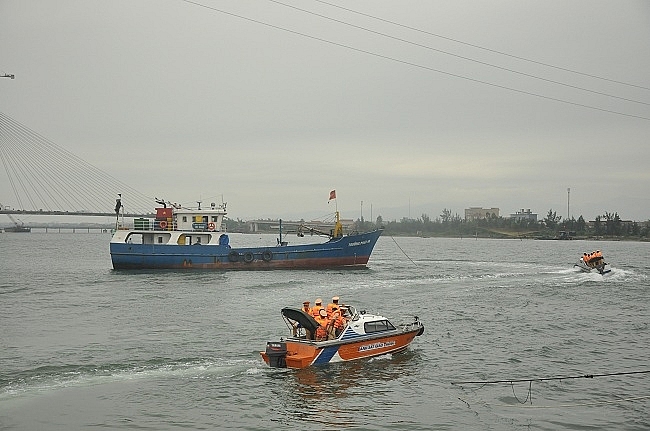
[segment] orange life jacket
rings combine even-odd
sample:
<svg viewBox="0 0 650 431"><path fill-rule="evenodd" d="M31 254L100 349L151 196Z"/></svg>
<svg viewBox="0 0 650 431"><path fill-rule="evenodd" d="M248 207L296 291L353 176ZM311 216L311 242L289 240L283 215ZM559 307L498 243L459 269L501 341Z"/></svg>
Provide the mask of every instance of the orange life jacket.
<svg viewBox="0 0 650 431"><path fill-rule="evenodd" d="M339 305L336 303L329 303L326 308L326 310L328 317L331 317L333 310L333 308L339 308Z"/></svg>
<svg viewBox="0 0 650 431"><path fill-rule="evenodd" d="M333 323L335 329L341 330L345 328L346 322L347 324L346 319L341 316L339 312L335 312L332 317Z"/></svg>
<svg viewBox="0 0 650 431"><path fill-rule="evenodd" d="M316 320L316 321L319 325L316 331L316 337L318 340L322 340L327 339L328 333L328 325L330 324L330 320L319 316Z"/></svg>
<svg viewBox="0 0 650 431"><path fill-rule="evenodd" d="M311 314L315 319L320 316L320 310L324 308L323 307L322 305L315 305L315 306L311 308Z"/></svg>

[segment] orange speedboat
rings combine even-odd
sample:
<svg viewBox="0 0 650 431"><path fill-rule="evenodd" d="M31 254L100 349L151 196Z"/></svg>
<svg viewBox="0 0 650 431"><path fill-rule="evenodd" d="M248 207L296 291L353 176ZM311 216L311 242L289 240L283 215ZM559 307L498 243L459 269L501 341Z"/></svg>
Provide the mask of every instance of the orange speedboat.
<svg viewBox="0 0 650 431"><path fill-rule="evenodd" d="M314 318L301 310L293 308L283 308L281 312L291 335L276 342L268 342L265 351L259 353L270 367L285 368L302 368L312 365L354 360L404 351L415 337L424 333L424 326L416 316L412 322L396 326L383 316L369 314L364 311L357 311L353 306L347 306L346 314L347 323L338 336L319 341L314 336L319 325Z"/></svg>
<svg viewBox="0 0 650 431"><path fill-rule="evenodd" d="M595 269L602 275L609 273L612 269L605 269L606 263L600 250L597 250L591 253L584 253L580 260L573 266L578 268L584 272L590 272Z"/></svg>

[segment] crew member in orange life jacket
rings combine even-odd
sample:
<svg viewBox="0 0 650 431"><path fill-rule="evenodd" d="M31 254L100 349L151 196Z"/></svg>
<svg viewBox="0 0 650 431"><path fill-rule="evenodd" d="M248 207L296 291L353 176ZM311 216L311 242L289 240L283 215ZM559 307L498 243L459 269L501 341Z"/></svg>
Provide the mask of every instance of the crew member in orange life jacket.
<svg viewBox="0 0 650 431"><path fill-rule="evenodd" d="M314 308L313 306L311 309L311 315L316 319L320 314L320 310L323 309L322 303L322 299L321 298L317 298L315 302Z"/></svg>
<svg viewBox="0 0 650 431"><path fill-rule="evenodd" d="M334 331L334 338L338 338L338 337L347 324L347 320L341 315L341 310L335 307L332 310L332 318L331 318Z"/></svg>
<svg viewBox="0 0 650 431"><path fill-rule="evenodd" d="M330 319L327 318L327 313L325 309L320 309L319 316L315 318L316 321L319 325L316 331L316 341L324 341L328 339L328 335L330 324Z"/></svg>
<svg viewBox="0 0 650 431"><path fill-rule="evenodd" d="M338 308L339 306L339 297L337 296L335 296L332 298L332 302L328 304L326 309L328 318L331 318L333 308Z"/></svg>
<svg viewBox="0 0 650 431"><path fill-rule="evenodd" d="M303 304L303 306L301 310L302 311L308 315L311 315L311 312L310 301L304 301ZM305 328L305 334L307 339L312 339L312 335L310 331Z"/></svg>

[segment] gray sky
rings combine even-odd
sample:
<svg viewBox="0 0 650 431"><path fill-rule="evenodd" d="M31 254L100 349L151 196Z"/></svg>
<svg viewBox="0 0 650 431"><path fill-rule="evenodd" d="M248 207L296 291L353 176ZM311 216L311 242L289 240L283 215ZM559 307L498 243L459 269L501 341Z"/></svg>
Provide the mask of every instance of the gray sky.
<svg viewBox="0 0 650 431"><path fill-rule="evenodd" d="M145 194L185 203L225 198L231 217L246 219L261 217L314 218L334 210L327 202L329 191L336 188L342 217L359 218L362 204L364 218L437 217L445 207L460 215L469 206L499 207L503 216L528 207L543 217L551 208L566 217L568 186L571 190L571 215L589 218L614 210L624 219L650 219L650 2L644 1L400 1L282 0L283 4L267 0L63 1L0 0L0 74L15 74L15 80L0 79L0 111ZM4 168L0 174L0 202L15 205ZM309 14L287 4L324 16Z"/></svg>

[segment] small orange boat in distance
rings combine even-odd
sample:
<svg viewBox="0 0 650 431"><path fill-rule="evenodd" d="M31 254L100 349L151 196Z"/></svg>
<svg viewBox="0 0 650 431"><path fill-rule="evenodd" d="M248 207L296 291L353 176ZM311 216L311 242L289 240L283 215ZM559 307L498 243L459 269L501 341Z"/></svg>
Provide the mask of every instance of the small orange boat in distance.
<svg viewBox="0 0 650 431"><path fill-rule="evenodd" d="M314 335L319 325L313 317L299 309L286 307L280 310L291 335L276 342L268 342L265 351L260 352L263 359L270 367L299 369L314 365L361 359L404 351L413 340L424 332L424 326L415 315L413 322L396 326L383 316L369 314L364 311L358 311L352 306L346 306L347 323L336 338L316 342Z"/></svg>
<svg viewBox="0 0 650 431"><path fill-rule="evenodd" d="M574 267L578 267L582 272L590 272L595 269L602 275L604 275L611 272L611 269L605 269L607 264L605 261L601 251L597 250L591 253L583 253L583 255L575 265L574 263Z"/></svg>

